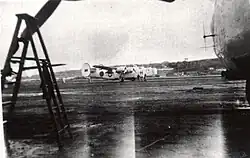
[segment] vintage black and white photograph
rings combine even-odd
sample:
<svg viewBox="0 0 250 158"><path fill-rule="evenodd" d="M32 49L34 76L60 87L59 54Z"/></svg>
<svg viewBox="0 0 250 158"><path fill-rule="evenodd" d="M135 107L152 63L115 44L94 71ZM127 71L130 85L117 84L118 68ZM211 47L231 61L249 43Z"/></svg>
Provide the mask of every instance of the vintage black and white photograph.
<svg viewBox="0 0 250 158"><path fill-rule="evenodd" d="M38 158L42 157L51 158L243 158L250 157L250 66L250 0L244 0L0 0L0 48L1 89L0 128L2 132L0 139L1 157L12 158Z"/></svg>

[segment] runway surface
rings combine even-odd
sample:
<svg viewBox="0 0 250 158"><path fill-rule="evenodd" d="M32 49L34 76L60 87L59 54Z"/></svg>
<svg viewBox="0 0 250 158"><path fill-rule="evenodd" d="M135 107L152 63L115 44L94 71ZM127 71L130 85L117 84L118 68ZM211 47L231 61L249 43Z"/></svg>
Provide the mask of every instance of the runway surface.
<svg viewBox="0 0 250 158"><path fill-rule="evenodd" d="M56 143L51 140L49 136L50 127L48 110L40 92L39 83L33 81L23 83L20 92L20 99L17 104L13 121L9 134L11 143L13 150L13 157L23 156L38 157L59 157L78 158L82 157L93 158L107 157L122 158L160 158L171 157L175 158L198 157L248 157L250 154L250 126L249 122L250 118L249 114L250 110L240 111L232 110L233 106L244 104L244 81L224 81L220 77L210 76L212 77L186 78L152 79L147 82L129 81L123 83L108 81L96 81L89 83L82 79L68 81L64 84L59 81L59 85L68 114L74 135L74 140L71 140L65 136L64 145L64 151L57 151ZM9 96L9 89L3 94L5 101Z"/></svg>

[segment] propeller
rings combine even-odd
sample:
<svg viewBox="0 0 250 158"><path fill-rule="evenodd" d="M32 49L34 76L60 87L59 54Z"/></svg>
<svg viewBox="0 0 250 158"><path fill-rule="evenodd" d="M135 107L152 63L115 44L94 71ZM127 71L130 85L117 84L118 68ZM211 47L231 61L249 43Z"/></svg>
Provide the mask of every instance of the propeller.
<svg viewBox="0 0 250 158"><path fill-rule="evenodd" d="M44 24L53 13L59 5L62 0L48 0L45 4L38 12L35 16L35 17L37 20L37 24L39 28ZM21 35L22 38L27 38L27 28L25 28ZM17 51L19 46L17 40L16 43L16 50L15 48L12 54L14 55L16 51ZM168 2L172 2L176 0L159 0L161 1ZM77 1L83 1L81 0L65 0L63 1L68 1L72 2ZM32 30L32 35L34 32L34 30Z"/></svg>
<svg viewBox="0 0 250 158"><path fill-rule="evenodd" d="M62 0L48 0L44 5L38 12L35 16L35 17L37 20L37 24L39 28L44 24L53 13L59 5ZM22 37L25 38L27 33L27 29L26 27L22 34ZM63 0L66 1L82 1L80 0ZM34 33L33 31L32 34Z"/></svg>
<svg viewBox="0 0 250 158"><path fill-rule="evenodd" d="M48 0L44 5L38 12L35 16L35 17L37 20L38 29L39 28L44 24L53 13L59 5L62 0ZM17 40L13 41L11 42L13 42L13 46L9 53L10 53L12 57L18 50L19 46L19 44ZM11 72L11 68L9 64L7 64L4 69L6 69L6 73L5 71L1 72L5 74L11 73ZM26 39L27 37L27 28L25 28L21 35L21 39L22 38ZM175 0L162 0L160 1L168 2L172 2ZM69 2L76 1L82 1L80 0L64 0L67 1L71 1ZM34 32L34 30L32 30L32 35Z"/></svg>
<svg viewBox="0 0 250 158"><path fill-rule="evenodd" d="M51 16L58 6L60 4L61 0L50 0L45 3L45 4L38 12L35 16L35 17L37 20L37 24L39 28L45 23L50 16ZM27 29L26 27L22 33L21 37L24 38L26 38L27 34ZM34 30L32 30L32 35L34 32Z"/></svg>
<svg viewBox="0 0 250 158"><path fill-rule="evenodd" d="M37 13L35 16L38 27L39 28L45 23L57 8L62 0L48 0L44 5ZM21 35L21 39L22 38L26 39L27 37L27 26L22 33ZM15 48L11 54L14 55L18 49L19 48L18 41L15 41ZM63 0L66 1L82 1L80 0ZM32 30L32 35L35 31L36 30Z"/></svg>

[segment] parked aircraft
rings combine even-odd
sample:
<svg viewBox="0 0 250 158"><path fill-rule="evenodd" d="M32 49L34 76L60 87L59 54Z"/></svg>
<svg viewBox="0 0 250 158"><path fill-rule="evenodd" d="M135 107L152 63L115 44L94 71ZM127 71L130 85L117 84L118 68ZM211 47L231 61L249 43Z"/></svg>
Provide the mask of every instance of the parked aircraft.
<svg viewBox="0 0 250 158"><path fill-rule="evenodd" d="M35 16L36 20L37 18L36 24L37 22L38 27L40 27L46 22L56 9L58 7L62 0L48 0L44 5L37 13ZM6 78L2 76L11 76L12 74L12 70L11 65L7 62L7 58L8 59L14 56L17 51L18 51L19 47L19 42L17 41L11 41L13 42L12 45L13 46L9 51L9 55L6 59L3 70L2 71L1 81L3 84ZM21 35L20 39L27 39L29 35L27 33L27 28L25 28ZM163 1L168 2L172 2L175 0L161 0ZM67 1L79 1L77 0L64 0ZM34 28L32 33L34 33Z"/></svg>
<svg viewBox="0 0 250 158"><path fill-rule="evenodd" d="M154 69L150 68L138 67L137 65L129 66L124 66L112 67L101 65L93 65L93 67L92 67L87 63L83 64L83 65L81 69L81 73L83 77L90 79L90 81L94 78L104 79L111 80L119 80L122 82L125 80L129 80L134 81L137 79L142 81L146 81L146 79L148 76L152 76L156 75L157 71Z"/></svg>
<svg viewBox="0 0 250 158"><path fill-rule="evenodd" d="M211 29L211 35L204 36L204 38L211 37L213 38L214 45L214 49L215 53L221 61L225 66L227 70L222 72L222 76L230 80L246 80L246 98L250 104L250 75L249 71L250 63L250 49L249 45L250 39L250 7L250 1L246 0L232 0L228 1L222 0L216 0L214 7L214 13L212 18Z"/></svg>
<svg viewBox="0 0 250 158"><path fill-rule="evenodd" d="M214 12L211 25L211 35L204 35L203 38L212 37L214 42L214 49L215 53L228 70L222 73L222 75L229 79L235 79L246 80L246 96L249 103L250 103L250 73L248 73L248 69L250 65L250 49L249 45L250 39L250 10L249 12L250 5L250 1L246 0L232 0L228 1L222 0L216 0L215 3ZM39 11L35 16L38 25L41 27L52 14L58 6L62 0L49 0ZM5 76L11 73L11 67L6 62L3 71L4 76ZM11 48L11 52L13 56L18 49L18 42L16 41L15 47ZM27 38L26 28L20 37ZM160 0L167 2L172 2L175 0Z"/></svg>

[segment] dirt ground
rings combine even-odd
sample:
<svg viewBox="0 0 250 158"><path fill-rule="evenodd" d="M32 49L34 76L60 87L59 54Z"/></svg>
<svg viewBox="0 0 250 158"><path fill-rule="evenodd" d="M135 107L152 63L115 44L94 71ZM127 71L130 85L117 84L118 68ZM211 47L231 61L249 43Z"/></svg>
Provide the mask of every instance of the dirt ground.
<svg viewBox="0 0 250 158"><path fill-rule="evenodd" d="M237 126L239 135L245 134L249 129L245 123L240 128L238 122L249 119L248 115L237 114L231 110L233 106L240 104L244 104L244 82L239 81L235 82L224 81L219 77L208 77L190 78L150 79L147 82L129 81L123 83L97 80L91 83L80 79L67 81L66 83L58 82L70 123L74 138L70 139L66 133L63 140L64 150L58 151L56 139L53 133L53 126L47 108L37 81L23 82L20 91L13 118L9 125L8 133L11 152L11 157L104 157L184 157L188 156L195 157L219 157L223 155L249 154L245 146L244 139L240 137L236 143L232 136L236 128L231 128L231 126ZM9 88L3 91L3 100L7 100L10 95L11 89ZM238 119L234 119L235 123L227 123L236 115ZM236 149L237 143L242 148Z"/></svg>

